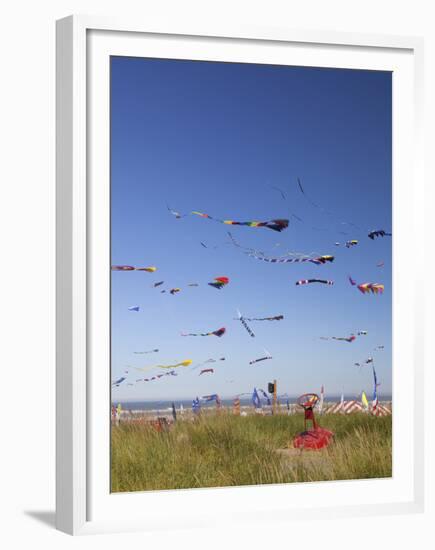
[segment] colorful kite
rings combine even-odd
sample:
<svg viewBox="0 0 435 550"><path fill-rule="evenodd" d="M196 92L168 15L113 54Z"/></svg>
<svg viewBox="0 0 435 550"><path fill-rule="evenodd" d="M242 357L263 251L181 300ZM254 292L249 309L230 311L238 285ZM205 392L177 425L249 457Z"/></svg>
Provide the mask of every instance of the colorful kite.
<svg viewBox="0 0 435 550"><path fill-rule="evenodd" d="M346 242L345 245L348 249L349 248L353 246L356 246L358 244L358 240L350 240Z"/></svg>
<svg viewBox="0 0 435 550"><path fill-rule="evenodd" d="M213 217L207 214L196 211L194 211L191 213L201 217L213 220L217 222L222 223L228 225L235 225L253 227L265 227L271 229L275 231L280 232L287 228L289 224L289 219L275 219L268 221L260 222L256 221L252 221L242 222L230 220L224 220Z"/></svg>
<svg viewBox="0 0 435 550"><path fill-rule="evenodd" d="M199 374L200 377L203 374L208 373L212 373L212 374L214 373L214 369L212 368L208 368L206 369L202 369Z"/></svg>
<svg viewBox="0 0 435 550"><path fill-rule="evenodd" d="M356 281L352 279L352 278L349 274L348 279L349 281L352 286L355 286L356 285Z"/></svg>
<svg viewBox="0 0 435 550"><path fill-rule="evenodd" d="M356 287L364 294L370 293L377 294L382 294L384 290L384 285L379 283L373 283L367 282L365 283L360 284Z"/></svg>
<svg viewBox="0 0 435 550"><path fill-rule="evenodd" d="M329 285L333 285L334 283L335 282L330 280L314 279L308 279L306 280L300 280L295 283L297 285L304 285L314 283L319 283Z"/></svg>
<svg viewBox="0 0 435 550"><path fill-rule="evenodd" d="M173 288L169 291L171 295L173 295L181 291L181 289L179 288Z"/></svg>
<svg viewBox="0 0 435 550"><path fill-rule="evenodd" d="M386 231L381 229L382 230L373 230L368 233L368 237L372 240L374 240L376 236L377 237L392 236L392 234L387 232Z"/></svg>
<svg viewBox="0 0 435 550"><path fill-rule="evenodd" d="M221 328L216 330L212 332L204 333L181 333L181 336L210 336L215 335L213 336L222 337L225 333L227 328L223 327Z"/></svg>
<svg viewBox="0 0 435 550"><path fill-rule="evenodd" d="M221 289L229 283L229 279L230 278L222 276L224 277L218 277L214 278L213 282L209 282L208 285L218 289Z"/></svg>
<svg viewBox="0 0 435 550"><path fill-rule="evenodd" d="M131 271L135 270L136 271L144 271L152 273L156 271L158 269L154 266L144 267L137 267L126 265L113 265L112 267L111 265L111 270L116 271Z"/></svg>

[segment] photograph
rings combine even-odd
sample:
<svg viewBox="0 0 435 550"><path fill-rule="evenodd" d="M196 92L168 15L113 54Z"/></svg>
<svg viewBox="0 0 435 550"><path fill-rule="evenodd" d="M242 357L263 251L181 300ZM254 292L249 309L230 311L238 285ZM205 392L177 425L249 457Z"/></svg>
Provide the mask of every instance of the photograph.
<svg viewBox="0 0 435 550"><path fill-rule="evenodd" d="M110 60L110 266L110 400L107 420L110 424L111 493L353 480L392 477L392 372L392 71L115 56Z"/></svg>

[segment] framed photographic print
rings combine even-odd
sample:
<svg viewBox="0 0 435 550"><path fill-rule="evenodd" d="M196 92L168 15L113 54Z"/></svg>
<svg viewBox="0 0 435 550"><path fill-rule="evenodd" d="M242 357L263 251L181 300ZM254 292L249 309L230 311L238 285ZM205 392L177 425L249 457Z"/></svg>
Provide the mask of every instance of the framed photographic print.
<svg viewBox="0 0 435 550"><path fill-rule="evenodd" d="M177 508L170 526L203 526L249 518L324 517L327 511L342 515L421 510L423 498L422 400L423 364L420 340L422 252L415 237L422 227L421 126L422 42L416 38L350 35L271 29L156 28L118 20L72 17L58 21L57 46L58 317L57 364L57 528L73 534L112 530L168 528L162 509Z"/></svg>

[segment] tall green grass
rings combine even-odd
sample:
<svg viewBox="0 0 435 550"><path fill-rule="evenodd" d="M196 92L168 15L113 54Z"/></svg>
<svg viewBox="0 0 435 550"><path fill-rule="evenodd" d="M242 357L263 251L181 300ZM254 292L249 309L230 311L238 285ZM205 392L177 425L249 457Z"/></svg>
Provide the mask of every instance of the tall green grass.
<svg viewBox="0 0 435 550"><path fill-rule="evenodd" d="M303 415L283 416L255 416L241 417L224 414L217 416L206 416L194 422L184 421L176 423L169 432L159 433L145 425L125 424L112 428L112 492L263 484L314 481L390 477L392 472L392 434L391 417L374 417L358 413L351 415L333 415L320 417L320 425L335 432L335 437L329 447L321 451L279 451L291 448L292 437L302 430Z"/></svg>

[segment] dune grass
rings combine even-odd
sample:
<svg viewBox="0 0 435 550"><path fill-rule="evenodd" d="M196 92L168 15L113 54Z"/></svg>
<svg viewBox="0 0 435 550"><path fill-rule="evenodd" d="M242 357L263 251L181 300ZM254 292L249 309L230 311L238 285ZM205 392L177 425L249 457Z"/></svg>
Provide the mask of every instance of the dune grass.
<svg viewBox="0 0 435 550"><path fill-rule="evenodd" d="M391 417L376 417L358 413L351 415L330 415L319 418L321 426L334 431L335 437L329 447L320 451L281 451L291 448L292 437L302 430L303 415L283 416L257 416L239 417L228 414L205 416L194 422L179 421L167 432L159 433L145 425L126 424L112 427L112 491L117 492L263 484L390 477L392 472L392 432Z"/></svg>

